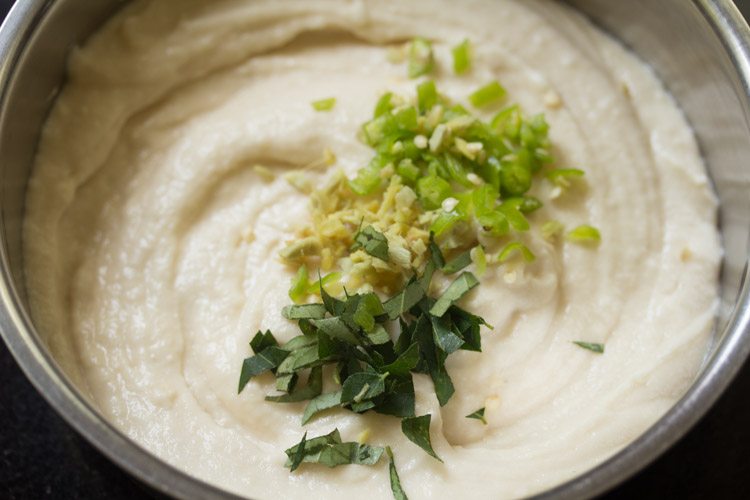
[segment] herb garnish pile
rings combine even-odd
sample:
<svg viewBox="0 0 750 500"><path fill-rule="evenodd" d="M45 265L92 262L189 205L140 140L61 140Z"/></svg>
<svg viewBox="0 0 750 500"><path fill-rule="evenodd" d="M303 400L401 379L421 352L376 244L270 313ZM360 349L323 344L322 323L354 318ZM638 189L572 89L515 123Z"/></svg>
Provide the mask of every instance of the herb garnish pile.
<svg viewBox="0 0 750 500"><path fill-rule="evenodd" d="M330 296L320 282L322 302L287 306L281 311L285 318L297 321L302 334L280 346L270 331L256 333L250 344L255 355L243 360L239 391L254 377L269 371L275 373L277 390L286 394L266 397L267 401L282 403L308 401L301 419L302 426L329 408L342 408L358 413L371 411L402 418L402 432L412 441L440 461L430 442L430 415L415 416L414 372L431 376L439 404L444 407L455 391L445 364L447 357L458 350L481 351L480 327L487 324L483 319L457 306L456 302L479 283L471 272L463 271L439 297L431 297L428 293L435 272L458 273L469 263L448 266L438 246L431 240L429 261L420 275L414 275L400 292L383 301L374 292L348 295L341 299ZM333 467L344 464L371 464L377 462L383 452L383 448L342 441L337 432L310 440L304 437L301 443L287 450L288 465L293 471L303 462L313 462ZM330 366L339 390L323 393L323 370ZM398 322L398 334L394 342L388 331L394 322ZM482 408L469 417L482 418ZM379 234L370 229L367 234Z"/></svg>
<svg viewBox="0 0 750 500"><path fill-rule="evenodd" d="M583 176L581 169L555 168L544 115L524 117L518 105L505 106L487 122L438 92L435 82L427 78L417 85L413 100L387 92L377 102L372 119L362 126L359 138L374 150L373 159L350 180L340 171L324 188L310 192L300 173L295 174L293 185L311 195L311 221L281 253L281 258L298 269L288 295L296 303L283 308L283 317L297 322L301 334L280 346L270 331L258 332L249 344L255 354L243 361L239 385L240 393L253 377L272 371L279 395L268 395L265 400L278 403L307 402L300 421L303 426L323 412L336 408L359 413L371 411L400 418L403 435L441 462L430 441L431 415L415 415L414 373L430 376L438 402L443 407L455 392L445 359L458 350L481 352L480 328L487 325L484 319L460 307L457 302L475 287L488 266L523 265L536 259L522 235L532 229L528 215L542 207L542 201L529 193L535 179L544 178L552 189L550 198L558 197ZM329 434L308 439L306 433L298 444L286 450L288 467L294 472L302 463L316 463L332 467L347 464L374 465L385 453L388 457L391 488L396 499L406 499L390 448L343 441L337 429ZM396 58L405 61L410 79L429 75L437 65L429 40L417 38L397 51ZM502 104L507 91L496 81L488 82L466 97L472 108L486 110ZM466 40L452 49L454 74L460 75L472 71L472 45ZM585 224L567 232L567 240L581 244L597 244L601 236L596 228ZM549 220L537 225L544 239L554 240L565 231L561 222ZM456 278L440 293L433 293L430 286L436 273ZM336 104L335 97L312 102L315 111L331 111ZM323 392L324 373L335 381L336 390ZM486 424L484 407L466 416ZM578 346L601 353L600 344L576 342ZM318 271L318 279L311 282L309 269ZM311 296L319 296L320 302L306 303ZM472 265L477 275L464 269Z"/></svg>

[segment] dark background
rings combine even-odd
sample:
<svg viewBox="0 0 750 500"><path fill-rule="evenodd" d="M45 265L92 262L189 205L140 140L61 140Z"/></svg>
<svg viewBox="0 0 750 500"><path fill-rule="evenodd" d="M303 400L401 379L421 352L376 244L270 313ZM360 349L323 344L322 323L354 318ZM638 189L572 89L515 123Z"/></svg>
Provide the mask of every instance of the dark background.
<svg viewBox="0 0 750 500"><path fill-rule="evenodd" d="M121 499L159 496L120 470L74 432L47 404L25 378L3 343L0 343L0 499L91 499L98 498ZM684 438L668 452L642 472L604 497L615 499L652 498L750 498L750 365L746 365L738 377L707 416ZM0 19L5 17L14 0L0 0ZM736 0L746 17L750 14L750 0Z"/></svg>

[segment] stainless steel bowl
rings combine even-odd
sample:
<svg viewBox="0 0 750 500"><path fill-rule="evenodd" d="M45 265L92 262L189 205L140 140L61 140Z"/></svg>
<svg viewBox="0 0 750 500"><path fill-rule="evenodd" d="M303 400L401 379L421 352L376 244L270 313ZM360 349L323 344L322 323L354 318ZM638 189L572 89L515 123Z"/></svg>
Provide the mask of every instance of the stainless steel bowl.
<svg viewBox="0 0 750 500"><path fill-rule="evenodd" d="M713 341L700 374L683 398L660 420L632 444L596 468L541 495L545 497L576 498L592 496L611 487L643 468L687 432L720 396L750 353L750 285L748 266L748 238L750 225L750 147L750 30L730 0L629 0L568 0L650 63L678 100L695 129L721 203L720 223L725 251L720 288L721 305ZM5 342L29 379L55 409L92 444L127 471L169 496L197 498L233 498L227 493L191 477L160 461L114 428L84 398L52 358L29 317L22 269L21 226L24 209L25 190L41 126L60 86L64 84L64 69L67 50L84 39L125 0L19 0L0 31L0 328Z"/></svg>

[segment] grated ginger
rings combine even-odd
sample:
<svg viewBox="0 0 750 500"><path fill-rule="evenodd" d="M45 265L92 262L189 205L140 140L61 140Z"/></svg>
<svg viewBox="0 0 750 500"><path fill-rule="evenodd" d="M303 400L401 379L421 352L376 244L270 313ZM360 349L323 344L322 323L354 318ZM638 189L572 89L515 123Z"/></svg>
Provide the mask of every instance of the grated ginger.
<svg viewBox="0 0 750 500"><path fill-rule="evenodd" d="M372 287L385 292L398 289L414 269L419 269L426 261L431 219L424 217L417 203L417 195L410 187L403 185L400 176L391 175L388 187L381 193L371 196L360 196L353 192L343 171L335 171L329 182L323 187L310 193L311 223L296 233L294 240L280 252L282 259L293 265L304 265L320 268L321 272L327 272L339 267L344 273L342 280L347 289L357 291ZM388 241L389 263L374 257L361 250L350 252L358 228L371 225L383 234Z"/></svg>

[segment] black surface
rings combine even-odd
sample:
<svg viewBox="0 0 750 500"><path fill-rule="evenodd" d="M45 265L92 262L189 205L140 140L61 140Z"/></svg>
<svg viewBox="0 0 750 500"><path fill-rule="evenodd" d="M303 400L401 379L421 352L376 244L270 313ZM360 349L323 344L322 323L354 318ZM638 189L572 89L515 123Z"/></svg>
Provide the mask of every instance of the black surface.
<svg viewBox="0 0 750 500"><path fill-rule="evenodd" d="M4 345L0 344L0 499L104 499L148 498L158 496L124 473L74 432L48 405L26 379ZM648 468L604 497L613 499L662 498L738 499L750 498L750 366L746 366L739 376L704 419L679 443ZM12 0L0 0L0 18L4 18ZM750 1L739 3L750 11Z"/></svg>

